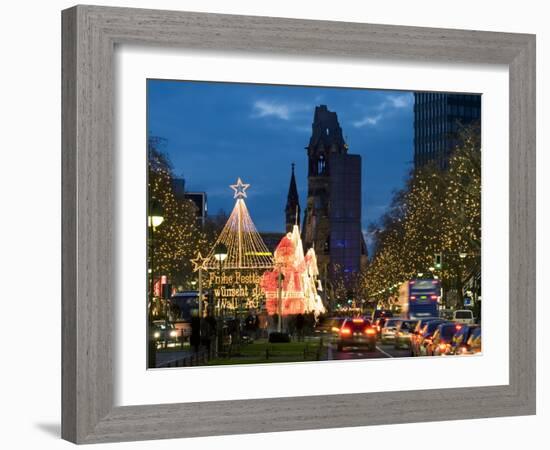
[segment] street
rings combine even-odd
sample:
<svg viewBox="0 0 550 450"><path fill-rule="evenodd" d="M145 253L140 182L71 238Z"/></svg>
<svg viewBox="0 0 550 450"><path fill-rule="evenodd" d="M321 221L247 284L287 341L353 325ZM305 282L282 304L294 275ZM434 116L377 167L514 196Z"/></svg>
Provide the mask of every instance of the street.
<svg viewBox="0 0 550 450"><path fill-rule="evenodd" d="M343 351L338 351L336 344L329 342L322 343L317 337L306 337L305 342L296 342L292 344L268 344L266 340L261 339L252 344L242 346L240 352L225 362L240 363L295 362L317 360L317 356L321 360L337 360L370 359L402 357L410 357L410 350L406 349L396 350L392 344L377 343L375 351L369 351L365 348L351 347L345 347ZM185 365L209 365L214 362L205 360L196 361L196 355L188 345L182 349L160 350L156 351L156 367L175 367ZM269 358L265 359L267 348L271 352ZM183 360L188 361L183 364Z"/></svg>
<svg viewBox="0 0 550 450"><path fill-rule="evenodd" d="M339 360L362 359L390 358L397 357L405 357L410 356L410 350L406 349L402 349L396 350L392 344L384 344L378 343L374 352L370 352L362 348L346 348L343 352L338 352L334 344L328 344L328 360Z"/></svg>
<svg viewBox="0 0 550 450"><path fill-rule="evenodd" d="M150 337L148 364L152 367L183 367L199 365L253 364L448 355L456 351L477 353L481 348L481 331L458 326L481 323L481 95L414 92L395 93L378 103L388 93L365 90L319 91L324 103L303 100L311 97L312 87L286 87L148 80L151 90L148 128L148 188L147 279ZM395 142L396 132L409 142L394 149L400 159L381 163L373 170L380 179L362 175L363 160L376 164L369 152L365 153L364 134L356 136L351 149L338 114L349 132L379 120L359 116L347 100L353 95L357 104L370 104L373 111L380 111L390 105L409 111L395 127L383 127L389 149ZM263 148L267 142L282 142L298 121L304 121L302 141L293 144L303 155L297 164L295 151L281 150L277 143L269 152L250 151L245 162L240 158L217 158L226 154L225 145L240 147L250 139L251 148ZM264 97L265 90L300 100L300 119L263 102L240 102L245 98ZM210 141L213 157L204 158L203 148L183 149L173 142L185 142L196 133L196 142ZM202 109L195 108L193 101L174 102L173 109L166 110L166 97L206 99ZM186 111L185 125L164 127L168 113L178 117ZM291 127L274 128L267 116L277 116ZM216 132L228 124L232 133L223 133L221 142ZM361 194L385 191L376 201ZM392 343L397 336L400 345L411 350L396 350ZM441 319L428 324L419 319ZM188 180L180 173L193 173Z"/></svg>

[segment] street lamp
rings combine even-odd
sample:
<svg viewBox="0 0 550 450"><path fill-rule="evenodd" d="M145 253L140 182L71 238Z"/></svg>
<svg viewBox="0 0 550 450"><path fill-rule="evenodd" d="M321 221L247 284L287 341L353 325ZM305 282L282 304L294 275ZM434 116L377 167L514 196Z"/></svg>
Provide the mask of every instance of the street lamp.
<svg viewBox="0 0 550 450"><path fill-rule="evenodd" d="M156 227L160 226L164 220L162 206L154 197L149 201L148 210L148 226L151 230L150 239L150 265L148 272L150 283L150 292L149 315L151 322L152 320L152 310L154 302L154 275L153 271L154 251L154 234ZM156 367L156 350L153 337L151 335L151 324L148 324L149 341L148 358L149 367L152 368Z"/></svg>
<svg viewBox="0 0 550 450"><path fill-rule="evenodd" d="M218 306L218 313L221 309L222 299L222 266L223 262L227 257L227 248L222 242L216 245L214 251L214 255L215 259L219 262L219 283ZM219 320L216 321L217 325L217 352L221 351L222 342L223 344L222 338L223 339L222 335L223 325ZM213 316L215 316L215 307L213 304Z"/></svg>
<svg viewBox="0 0 550 450"><path fill-rule="evenodd" d="M153 229L159 226L163 223L164 219L163 214L163 210L161 204L157 200L153 198L149 203L148 220L148 226L152 227Z"/></svg>
<svg viewBox="0 0 550 450"><path fill-rule="evenodd" d="M222 299L221 292L222 280L221 282L222 274L222 266L223 262L227 257L228 252L227 247L222 242L216 245L214 251L214 255L215 259L219 262L219 279L220 277L219 286L220 284L218 299L218 308L221 308Z"/></svg>
<svg viewBox="0 0 550 450"><path fill-rule="evenodd" d="M150 279L150 293L151 307L154 300L154 276L153 272L154 250L154 235L156 228L162 224L164 220L163 214L163 210L161 204L154 198L152 198L149 203L148 214L148 225L151 229L150 240L150 267L148 271Z"/></svg>
<svg viewBox="0 0 550 450"><path fill-rule="evenodd" d="M216 260L222 262L227 258L227 248L225 244L221 243L218 243L215 248L214 255Z"/></svg>
<svg viewBox="0 0 550 450"><path fill-rule="evenodd" d="M459 303L458 307L463 307L464 305L464 298L462 290L463 276L463 268L462 264L459 264L458 267L457 293ZM468 255L468 254L464 252L460 252L458 255L461 260L464 260Z"/></svg>

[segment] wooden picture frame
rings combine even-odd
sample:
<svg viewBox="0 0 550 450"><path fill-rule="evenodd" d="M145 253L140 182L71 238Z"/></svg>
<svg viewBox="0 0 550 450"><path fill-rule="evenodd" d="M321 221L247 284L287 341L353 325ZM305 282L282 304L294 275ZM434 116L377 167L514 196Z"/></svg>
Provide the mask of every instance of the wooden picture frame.
<svg viewBox="0 0 550 450"><path fill-rule="evenodd" d="M88 6L76 6L62 12L62 317L62 437L76 443L88 443L249 433L535 414L535 352L535 35L257 17ZM142 44L180 48L311 55L333 58L343 57L483 64L503 64L509 67L510 105L510 174L509 385L495 386L247 400L114 407L112 350L114 298L114 175L113 102L114 96L113 55L116 44Z"/></svg>

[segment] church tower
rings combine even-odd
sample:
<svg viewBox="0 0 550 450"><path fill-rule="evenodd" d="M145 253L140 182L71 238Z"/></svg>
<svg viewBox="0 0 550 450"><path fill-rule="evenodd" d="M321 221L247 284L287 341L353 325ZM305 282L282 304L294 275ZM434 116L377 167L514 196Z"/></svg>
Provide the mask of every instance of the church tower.
<svg viewBox="0 0 550 450"><path fill-rule="evenodd" d="M286 232L292 232L293 225L300 223L300 217L301 211L299 203L299 199L295 177L294 168L296 164L292 163L291 168L291 176L289 188L287 197L287 201L285 209L286 223Z"/></svg>
<svg viewBox="0 0 550 450"><path fill-rule="evenodd" d="M308 157L308 195L302 230L304 248L314 247L318 260L321 277L330 284L330 280L336 276L351 280L353 275L359 271L366 252L361 225L361 155L348 155L348 146L344 140L336 112L329 111L325 104L315 107L311 138L306 148Z"/></svg>

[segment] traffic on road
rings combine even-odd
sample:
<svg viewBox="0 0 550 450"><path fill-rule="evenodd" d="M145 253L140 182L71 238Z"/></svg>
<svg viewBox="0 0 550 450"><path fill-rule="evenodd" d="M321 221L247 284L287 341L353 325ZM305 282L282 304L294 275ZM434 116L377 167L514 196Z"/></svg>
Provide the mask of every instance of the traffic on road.
<svg viewBox="0 0 550 450"><path fill-rule="evenodd" d="M281 321L275 316L270 316L261 311L252 310L231 316L199 318L196 313L197 296L192 293L184 293L172 297L173 304L178 306L178 315L172 320L153 320L151 326L150 367L192 365L236 364L386 358L451 356L475 355L481 352L482 346L481 322L472 309L442 308L440 300L440 282L436 279L412 279L402 285L399 308L376 308L369 310L342 308L318 316L302 314L286 315Z"/></svg>
<svg viewBox="0 0 550 450"><path fill-rule="evenodd" d="M394 317L390 311L377 311L369 318L358 316L353 318L327 317L315 328L315 335L323 335L329 349L327 359L336 360L374 358L386 358L432 356L469 355L481 353L481 325L474 323L465 322L461 314L454 315L452 320L439 317L426 317L419 319L412 319L405 317Z"/></svg>

